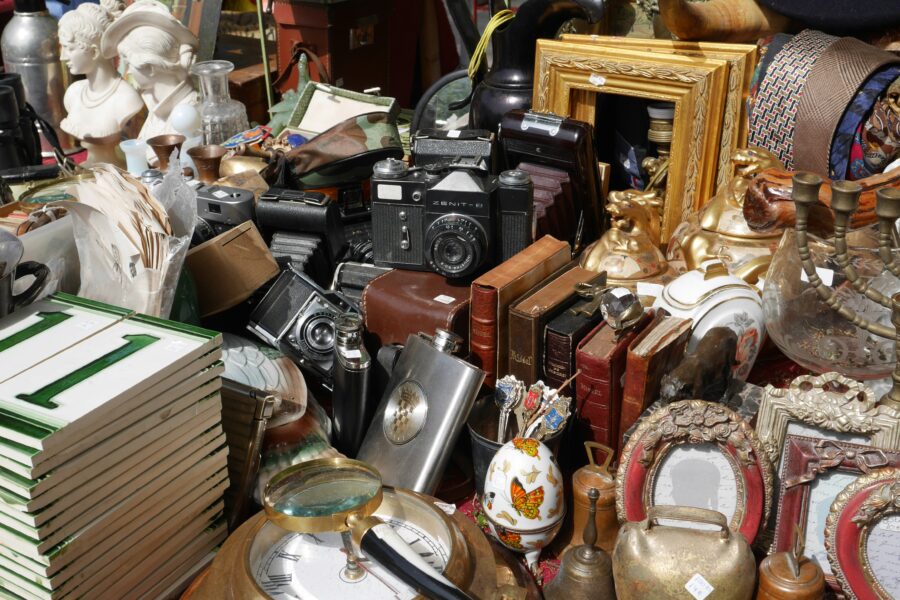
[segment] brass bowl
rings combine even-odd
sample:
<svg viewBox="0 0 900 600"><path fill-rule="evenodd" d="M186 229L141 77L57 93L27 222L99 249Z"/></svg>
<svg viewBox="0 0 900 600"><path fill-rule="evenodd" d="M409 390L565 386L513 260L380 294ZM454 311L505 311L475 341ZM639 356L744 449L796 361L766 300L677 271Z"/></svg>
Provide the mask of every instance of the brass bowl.
<svg viewBox="0 0 900 600"><path fill-rule="evenodd" d="M186 140L185 136L177 134L163 134L148 139L146 143L152 148L158 159L158 169L164 172L168 170L169 160L173 151L177 148L180 154L182 145Z"/></svg>

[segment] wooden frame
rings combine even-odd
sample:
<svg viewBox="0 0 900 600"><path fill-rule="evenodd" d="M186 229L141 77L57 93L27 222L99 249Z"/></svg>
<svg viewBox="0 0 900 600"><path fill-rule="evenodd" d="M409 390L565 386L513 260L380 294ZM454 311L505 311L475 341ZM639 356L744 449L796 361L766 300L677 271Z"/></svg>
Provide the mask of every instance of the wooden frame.
<svg viewBox="0 0 900 600"><path fill-rule="evenodd" d="M825 539L829 562L841 588L848 600L890 600L896 596L884 589L875 577L868 551L868 540L871 533L880 521L886 517L897 515L900 511L900 469L883 469L862 476L840 493L831 507L826 526ZM900 532L894 531L894 537L900 537Z"/></svg>
<svg viewBox="0 0 900 600"><path fill-rule="evenodd" d="M681 222L710 198L716 189L716 174L722 125L721 116L725 101L728 70L728 62L720 60L610 48L595 44L581 44L550 40L537 40L533 110L571 117L594 124L595 94L602 93L671 102L676 106L661 237L666 240Z"/></svg>
<svg viewBox="0 0 900 600"><path fill-rule="evenodd" d="M728 79L717 168L716 187L718 192L728 184L732 176L731 157L736 150L746 147L749 133L749 119L747 105L752 80L759 58L758 47L754 44L737 44L630 38L594 35L564 34L560 39L577 43L591 43L603 46L665 54L674 54L691 57L723 60L728 63Z"/></svg>
<svg viewBox="0 0 900 600"><path fill-rule="evenodd" d="M620 521L641 521L646 518L660 466L668 454L680 445L714 444L727 458L734 471L737 487L736 510L730 524L730 530L742 533L749 543L753 542L767 521L772 500L774 480L771 465L754 431L738 414L721 404L699 400L686 400L673 403L660 409L641 421L622 453L616 480L616 504ZM686 478L684 484L688 486L695 484L693 478Z"/></svg>
<svg viewBox="0 0 900 600"><path fill-rule="evenodd" d="M756 425L756 431L771 461L778 470L789 426L795 422L827 432L834 432L836 439L853 434L869 439L869 445L890 450L900 450L900 421L896 412L884 407L877 407L874 392L863 384L836 373L828 373L818 376L802 376L794 379L788 388L780 389L768 385L761 403Z"/></svg>
<svg viewBox="0 0 900 600"><path fill-rule="evenodd" d="M808 543L810 534L817 537L825 545L825 522L821 522L821 531L809 531L811 514L823 506L813 506L812 488L819 476L839 472L861 475L886 467L900 467L900 453L888 451L861 445L813 437L788 435L786 442L784 466L781 473L782 480L778 500L778 513L775 529L774 552L788 552L792 548L795 527L799 524L807 534L807 556L814 547ZM836 576L826 573L826 580L836 592L841 590ZM833 497L827 497L824 507L827 511L838 493Z"/></svg>

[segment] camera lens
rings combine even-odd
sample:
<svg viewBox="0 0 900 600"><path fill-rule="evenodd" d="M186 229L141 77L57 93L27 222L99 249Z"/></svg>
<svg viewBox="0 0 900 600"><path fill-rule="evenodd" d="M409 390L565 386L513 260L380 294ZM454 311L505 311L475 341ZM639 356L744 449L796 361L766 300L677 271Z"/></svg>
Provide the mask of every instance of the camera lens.
<svg viewBox="0 0 900 600"><path fill-rule="evenodd" d="M314 352L322 354L329 354L333 350L335 335L333 316L329 314L325 315L320 315L308 321L305 327L304 336L306 342L310 349Z"/></svg>
<svg viewBox="0 0 900 600"><path fill-rule="evenodd" d="M433 269L438 273L449 278L466 276L472 273L481 265L487 244L486 236L483 229L476 221L461 215L451 214L439 218L430 227L426 236L426 257Z"/></svg>

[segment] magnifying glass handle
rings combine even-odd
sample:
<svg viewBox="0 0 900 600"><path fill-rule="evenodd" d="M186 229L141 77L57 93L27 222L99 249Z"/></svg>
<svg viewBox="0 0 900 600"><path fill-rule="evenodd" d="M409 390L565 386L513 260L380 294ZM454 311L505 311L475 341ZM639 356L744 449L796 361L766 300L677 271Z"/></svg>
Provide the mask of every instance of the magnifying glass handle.
<svg viewBox="0 0 900 600"><path fill-rule="evenodd" d="M382 522L378 522L367 529L358 540L359 549L365 555L378 563L407 585L428 598L435 600L472 600L472 598L436 571L415 552L408 545L390 526Z"/></svg>

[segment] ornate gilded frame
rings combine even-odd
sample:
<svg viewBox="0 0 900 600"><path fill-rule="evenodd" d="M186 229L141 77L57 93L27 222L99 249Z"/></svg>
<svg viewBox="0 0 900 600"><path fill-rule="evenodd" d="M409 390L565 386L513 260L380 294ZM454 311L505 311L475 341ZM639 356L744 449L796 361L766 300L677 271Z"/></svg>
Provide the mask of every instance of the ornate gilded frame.
<svg viewBox="0 0 900 600"><path fill-rule="evenodd" d="M647 515L656 474L663 459L671 450L680 445L716 444L735 469L738 491L735 514L730 525L731 531L740 531L751 545L767 522L773 494L774 478L771 465L752 427L735 412L721 404L699 400L684 400L662 407L641 421L622 453L616 480L616 507L620 521L643 521Z"/></svg>
<svg viewBox="0 0 900 600"><path fill-rule="evenodd" d="M537 40L533 110L567 116L595 124L595 94L604 93L671 102L676 106L661 237L666 240L681 222L710 198L716 189L716 176L729 64L722 60L613 48L591 43L579 44L566 41Z"/></svg>
<svg viewBox="0 0 900 600"><path fill-rule="evenodd" d="M860 445L813 437L789 435L786 442L785 463L778 501L773 552L789 552L792 546L795 526L799 523L807 528L812 508L812 486L818 477L836 470L852 474L863 475L880 469L900 467L900 453ZM826 574L826 581L837 592L841 587L836 576ZM820 533L824 535L824 528Z"/></svg>
<svg viewBox="0 0 900 600"><path fill-rule="evenodd" d="M868 536L878 521L887 516L900 513L900 469L883 469L862 476L840 493L831 507L826 525L825 540L829 562L841 588L848 600L892 600L892 596L876 580L868 559L867 546Z"/></svg>
<svg viewBox="0 0 900 600"><path fill-rule="evenodd" d="M716 190L721 190L729 182L732 170L730 158L736 150L746 147L749 131L747 104L752 80L759 58L758 47L754 44L735 44L653 39L629 38L595 35L565 34L560 39L577 43L591 43L604 46L666 54L673 54L698 58L722 59L728 63L728 78L716 177Z"/></svg>
<svg viewBox="0 0 900 600"><path fill-rule="evenodd" d="M788 388L780 389L768 385L761 403L756 424L756 431L772 464L779 467L789 426L794 421L830 432L856 434L868 437L871 445L888 450L900 450L900 420L897 413L889 408L876 406L875 393L863 384L836 373L826 373L819 376L802 376L794 379Z"/></svg>

